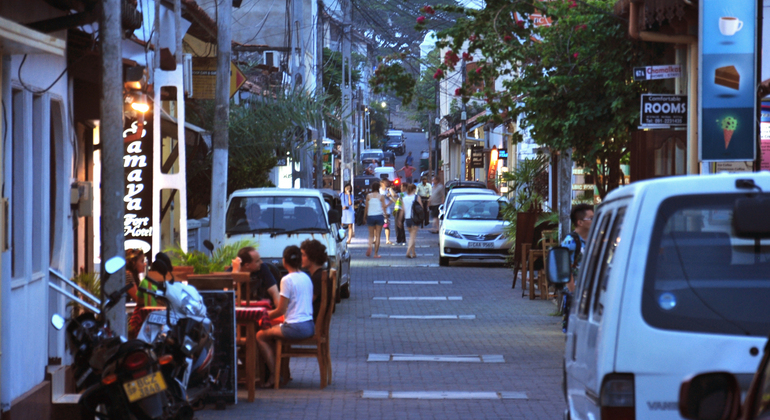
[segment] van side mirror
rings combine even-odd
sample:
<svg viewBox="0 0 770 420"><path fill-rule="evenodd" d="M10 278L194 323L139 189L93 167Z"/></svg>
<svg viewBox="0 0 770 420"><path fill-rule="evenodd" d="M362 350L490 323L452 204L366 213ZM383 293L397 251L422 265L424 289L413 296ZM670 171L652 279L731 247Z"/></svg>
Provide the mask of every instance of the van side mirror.
<svg viewBox="0 0 770 420"><path fill-rule="evenodd" d="M568 248L560 246L557 246L550 249L547 256L546 265L546 274L548 282L558 288L563 287L569 283L571 275L571 262Z"/></svg>
<svg viewBox="0 0 770 420"><path fill-rule="evenodd" d="M329 224L333 224L337 223L338 225L341 221L341 217L340 214L337 210L333 209L329 209L331 210L328 210L328 220Z"/></svg>
<svg viewBox="0 0 770 420"><path fill-rule="evenodd" d="M736 377L729 372L711 372L697 375L684 380L681 384L679 398L679 411L681 416L688 419L694 419L705 420L709 419L732 420L737 419L740 411L740 399L741 391Z"/></svg>

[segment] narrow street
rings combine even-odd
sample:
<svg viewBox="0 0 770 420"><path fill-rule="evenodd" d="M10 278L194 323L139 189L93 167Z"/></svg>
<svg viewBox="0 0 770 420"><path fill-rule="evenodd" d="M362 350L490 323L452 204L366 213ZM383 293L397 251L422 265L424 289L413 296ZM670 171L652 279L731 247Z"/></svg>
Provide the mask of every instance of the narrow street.
<svg viewBox="0 0 770 420"><path fill-rule="evenodd" d="M255 403L246 403L246 391L241 387L238 404L219 412L211 408L196 413L197 419L252 419L258 417L278 417L285 419L351 418L356 419L559 419L565 406L561 388L561 370L564 336L560 329L560 318L548 315L556 309L551 302L522 298L520 285L511 291L511 270L499 264L467 262L452 263L449 267L438 267L438 236L424 230L419 233L416 259L404 259L405 247L383 245L381 259L365 258L367 230L359 226L352 247L352 296L338 305L332 320L331 339L333 383L321 391L318 365L315 359L291 359L292 381L282 390L258 390ZM418 361L397 361L416 358L407 355L421 356Z"/></svg>

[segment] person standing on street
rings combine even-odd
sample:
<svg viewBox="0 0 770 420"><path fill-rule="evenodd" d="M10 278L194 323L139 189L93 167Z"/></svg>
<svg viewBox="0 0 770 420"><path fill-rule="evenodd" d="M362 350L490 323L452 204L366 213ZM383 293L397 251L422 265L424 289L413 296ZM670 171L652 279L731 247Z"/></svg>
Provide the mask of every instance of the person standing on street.
<svg viewBox="0 0 770 420"><path fill-rule="evenodd" d="M421 202L424 212L423 222L421 227L426 227L429 223L429 217L428 204L430 196L431 190L431 185L427 181L427 177L423 176L420 184L416 186L417 190L417 193L421 200Z"/></svg>
<svg viewBox="0 0 770 420"><path fill-rule="evenodd" d="M416 193L417 187L413 184L409 184L406 189L407 193L403 198L403 210L405 221L405 225L409 232L409 240L406 254L406 258L416 258L415 245L418 227L413 221L413 205L416 201L420 207L424 206L420 198Z"/></svg>
<svg viewBox="0 0 770 420"><path fill-rule="evenodd" d="M383 197L385 201L386 210L383 216L384 218L384 225L383 227L385 232L386 244L389 245L393 245L394 243L390 241L391 216L395 207L395 194L392 189L390 181L385 178L382 182L380 189L380 193Z"/></svg>
<svg viewBox="0 0 770 420"><path fill-rule="evenodd" d="M438 207L444 202L445 196L445 191L443 181L440 176L435 176L433 179L433 186L431 190L429 202L430 214L433 219L434 224L434 228L430 233L438 233L439 226L438 215L439 214Z"/></svg>
<svg viewBox="0 0 770 420"><path fill-rule="evenodd" d="M387 207L383 196L380 192L380 184L377 180L371 183L371 191L365 198L367 217L366 217L369 233L368 247L365 255L369 258L372 254L372 248L374 245L374 258L381 258L378 254L380 243L381 233L384 223L384 215L387 211Z"/></svg>
<svg viewBox="0 0 770 420"><path fill-rule="evenodd" d="M355 221L354 204L352 188L351 184L346 184L343 193L340 194L342 208L341 223L343 226L347 227L348 233L347 243L350 244L354 235L354 227Z"/></svg>
<svg viewBox="0 0 770 420"><path fill-rule="evenodd" d="M397 173L399 172L403 172L404 174L404 178L406 183L412 183L412 176L416 169L415 167L411 166L411 164L405 164L405 166L398 170Z"/></svg>
<svg viewBox="0 0 770 420"><path fill-rule="evenodd" d="M413 161L412 152L410 151L405 159L405 165L403 166L411 166L413 165Z"/></svg>
<svg viewBox="0 0 770 420"><path fill-rule="evenodd" d="M574 292L575 285L574 278L580 266L583 252L586 250L586 242L591 227L594 214L593 206L586 204L579 204L574 206L570 214L570 218L574 229L562 242L561 245L569 249L572 272L570 280L567 286L570 292Z"/></svg>

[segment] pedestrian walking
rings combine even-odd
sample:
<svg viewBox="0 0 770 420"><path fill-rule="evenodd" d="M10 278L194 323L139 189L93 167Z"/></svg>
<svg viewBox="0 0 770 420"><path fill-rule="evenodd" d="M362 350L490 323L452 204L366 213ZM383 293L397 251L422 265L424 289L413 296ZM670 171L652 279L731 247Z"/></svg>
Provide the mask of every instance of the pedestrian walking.
<svg viewBox="0 0 770 420"><path fill-rule="evenodd" d="M423 205L424 213L423 222L420 227L428 226L429 222L429 213L428 204L430 196L431 190L431 186L428 182L428 178L422 175L420 184L416 186L417 190L417 193L420 198Z"/></svg>
<svg viewBox="0 0 770 420"><path fill-rule="evenodd" d="M348 234L347 243L350 244L355 234L354 230L355 220L355 215L352 184L346 184L344 190L340 195L342 206L341 224L348 229Z"/></svg>
<svg viewBox="0 0 770 420"><path fill-rule="evenodd" d="M403 198L405 194L406 187L411 184L403 184L400 186L396 186L392 187L396 194L395 205L393 214L396 233L396 245L406 246L406 239L404 225L405 218L404 215Z"/></svg>
<svg viewBox="0 0 770 420"><path fill-rule="evenodd" d="M404 178L406 183L412 183L412 178L413 174L416 170L417 169L410 164L404 164L406 165L397 171L398 172L403 172L404 174Z"/></svg>
<svg viewBox="0 0 770 420"><path fill-rule="evenodd" d="M381 184L380 190L380 194L384 197L386 210L384 216L384 226L383 226L387 245L393 245L394 243L390 241L391 220L391 216L393 212L395 205L395 195L392 190L390 180L384 179Z"/></svg>
<svg viewBox="0 0 770 420"><path fill-rule="evenodd" d="M442 178L438 175L433 178L433 185L431 190L429 203L430 211L430 215L433 219L434 228L430 233L438 233L439 226L438 215L439 214L438 207L444 202L445 196L445 191Z"/></svg>
<svg viewBox="0 0 770 420"><path fill-rule="evenodd" d="M413 159L412 152L410 151L405 159L405 166L412 166L413 164Z"/></svg>
<svg viewBox="0 0 770 420"><path fill-rule="evenodd" d="M372 247L374 247L374 258L380 258L379 253L381 232L384 224L384 215L387 211L387 208L384 197L380 192L380 184L377 180L371 183L371 192L367 195L365 199L367 215L367 222L369 233L368 247L366 254L367 257L372 256Z"/></svg>
<svg viewBox="0 0 770 420"><path fill-rule="evenodd" d="M424 206L416 192L417 187L413 184L408 184L406 195L403 198L403 205L405 221L405 225L409 232L409 240L406 254L406 258L416 258L415 243L418 229L418 225L413 222L413 205L416 201L420 207Z"/></svg>

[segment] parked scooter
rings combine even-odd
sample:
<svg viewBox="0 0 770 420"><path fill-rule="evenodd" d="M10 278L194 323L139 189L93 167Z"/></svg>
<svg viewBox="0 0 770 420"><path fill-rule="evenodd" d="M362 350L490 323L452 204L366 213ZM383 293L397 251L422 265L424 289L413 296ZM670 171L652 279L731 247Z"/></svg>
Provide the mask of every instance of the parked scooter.
<svg viewBox="0 0 770 420"><path fill-rule="evenodd" d="M70 350L74 353L74 367L78 389L87 388L80 397L79 403L83 410L101 419L121 420L140 419L163 419L172 418L166 392L167 386L160 370L161 366L151 346L139 340L128 340L111 332L104 314L115 305L131 286L126 286L106 297L98 314L84 314L71 321L67 328L67 335ZM105 263L106 275L102 283L106 284L110 275L124 268L125 260L120 257L114 257ZM53 316L52 323L56 329L64 328L64 319L58 314Z"/></svg>
<svg viewBox="0 0 770 420"><path fill-rule="evenodd" d="M209 391L217 381L209 375L214 352L213 326L201 296L194 287L172 279L158 284L158 290L154 291L138 288L143 292L167 303L167 310L151 312L144 322L136 338L150 344L160 358L169 357L174 361L163 366L163 374L175 399L188 402L193 406L202 405Z"/></svg>

